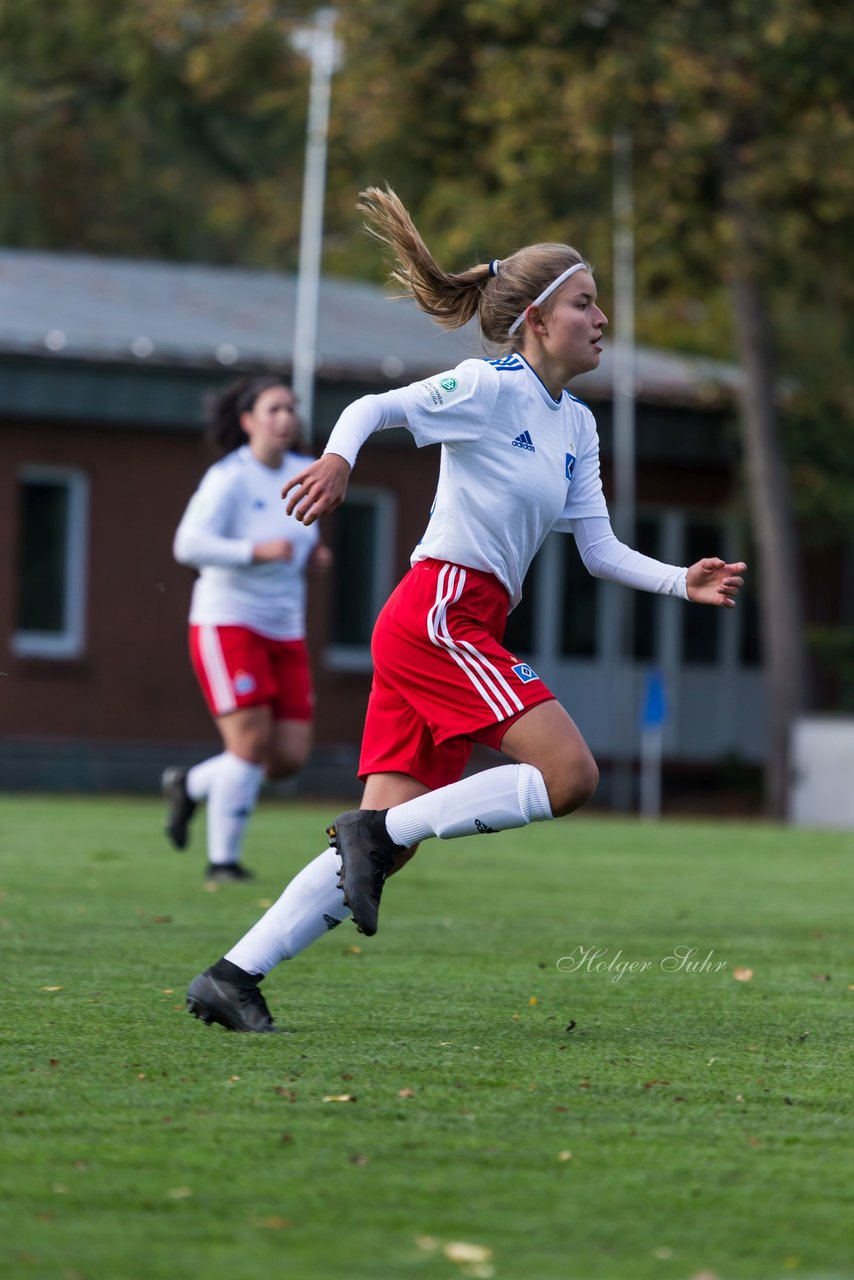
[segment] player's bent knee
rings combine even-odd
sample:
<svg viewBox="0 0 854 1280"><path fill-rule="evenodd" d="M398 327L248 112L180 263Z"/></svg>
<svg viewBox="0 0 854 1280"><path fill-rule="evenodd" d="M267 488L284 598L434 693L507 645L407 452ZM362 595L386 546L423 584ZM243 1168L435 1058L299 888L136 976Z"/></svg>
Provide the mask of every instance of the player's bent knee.
<svg viewBox="0 0 854 1280"><path fill-rule="evenodd" d="M574 761L570 767L563 768L553 779L547 780L547 786L551 808L554 817L566 816L586 804L595 793L599 780L599 770L592 756L588 755L580 760Z"/></svg>
<svg viewBox="0 0 854 1280"><path fill-rule="evenodd" d="M306 762L307 756L300 756L294 755L286 756L279 754L268 760L266 766L267 777L271 780L284 780L291 777L300 771Z"/></svg>

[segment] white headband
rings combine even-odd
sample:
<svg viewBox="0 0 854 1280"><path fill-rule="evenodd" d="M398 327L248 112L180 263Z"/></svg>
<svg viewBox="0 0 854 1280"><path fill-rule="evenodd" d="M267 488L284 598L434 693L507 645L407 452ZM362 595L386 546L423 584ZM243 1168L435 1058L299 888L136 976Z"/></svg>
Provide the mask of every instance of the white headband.
<svg viewBox="0 0 854 1280"><path fill-rule="evenodd" d="M508 336L513 336L523 322L530 306L538 306L547 298L562 284L574 274L580 270L590 270L589 266L584 261L573 265L561 274L535 299L529 304L515 320L508 331Z"/></svg>

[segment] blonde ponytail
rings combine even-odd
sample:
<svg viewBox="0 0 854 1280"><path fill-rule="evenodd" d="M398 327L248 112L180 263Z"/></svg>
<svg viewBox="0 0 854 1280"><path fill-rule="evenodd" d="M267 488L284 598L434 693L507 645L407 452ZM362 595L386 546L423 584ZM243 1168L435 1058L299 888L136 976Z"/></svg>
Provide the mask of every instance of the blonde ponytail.
<svg viewBox="0 0 854 1280"><path fill-rule="evenodd" d="M372 187L361 192L358 207L365 215L365 229L375 238L392 250L393 264L391 275L415 301L420 308L446 329L460 328L477 313L483 338L502 350L513 350L522 344L522 331L512 338L508 332L520 314L568 268L584 262L582 255L570 245L550 243L527 246L500 260L500 266L496 269L496 260L474 266L460 273L446 273L437 264L400 199L389 186L384 189ZM551 299L545 299L540 308L547 313L552 305Z"/></svg>

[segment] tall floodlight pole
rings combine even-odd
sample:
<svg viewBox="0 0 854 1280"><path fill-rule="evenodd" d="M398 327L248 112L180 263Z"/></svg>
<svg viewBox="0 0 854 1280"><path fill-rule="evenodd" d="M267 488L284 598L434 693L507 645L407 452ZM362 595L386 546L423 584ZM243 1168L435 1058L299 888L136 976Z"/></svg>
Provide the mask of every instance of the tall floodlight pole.
<svg viewBox="0 0 854 1280"><path fill-rule="evenodd" d="M634 545L636 519L635 480L635 404L634 251L632 167L632 145L629 133L622 129L615 132L613 140L613 197L614 319L615 323L613 392L614 518L617 536L628 545ZM630 591L623 588L616 592L617 680L615 686L612 804L617 810L628 810L632 804L632 770L636 724L634 710L632 625L633 621L633 602Z"/></svg>
<svg viewBox="0 0 854 1280"><path fill-rule="evenodd" d="M311 71L301 223L293 360L293 387L307 435L312 436L315 371L317 359L317 330L329 113L332 76L335 68L336 52L334 29L336 14L332 7L317 10L313 26L295 39L296 46L309 54Z"/></svg>

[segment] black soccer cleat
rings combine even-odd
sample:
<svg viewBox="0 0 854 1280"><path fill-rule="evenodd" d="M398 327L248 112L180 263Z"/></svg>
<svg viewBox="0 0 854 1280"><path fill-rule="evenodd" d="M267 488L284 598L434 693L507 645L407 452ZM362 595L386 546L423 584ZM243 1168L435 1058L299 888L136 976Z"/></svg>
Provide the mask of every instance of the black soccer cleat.
<svg viewBox="0 0 854 1280"><path fill-rule="evenodd" d="M396 857L402 848L393 842L386 829L385 818L388 810L350 810L340 815L326 830L331 846L336 849L342 859L339 880L346 904L350 909L358 931L372 937L377 931L378 912L385 880L392 871Z"/></svg>
<svg viewBox="0 0 854 1280"><path fill-rule="evenodd" d="M208 862L205 874L205 879L210 882L220 883L239 882L250 882L255 880L254 874L248 869L239 863L216 864Z"/></svg>
<svg viewBox="0 0 854 1280"><path fill-rule="evenodd" d="M162 793L168 802L168 810L165 831L176 850L185 850L189 841L189 824L198 804L189 795L186 788L187 769L172 766L164 771L161 782Z"/></svg>
<svg viewBox="0 0 854 1280"><path fill-rule="evenodd" d="M237 966L223 959L196 977L190 984L187 994L187 1009L190 1014L208 1025L216 1023L231 1031L263 1033L276 1033L285 1030L276 1026L258 986L262 978L246 973Z"/></svg>

